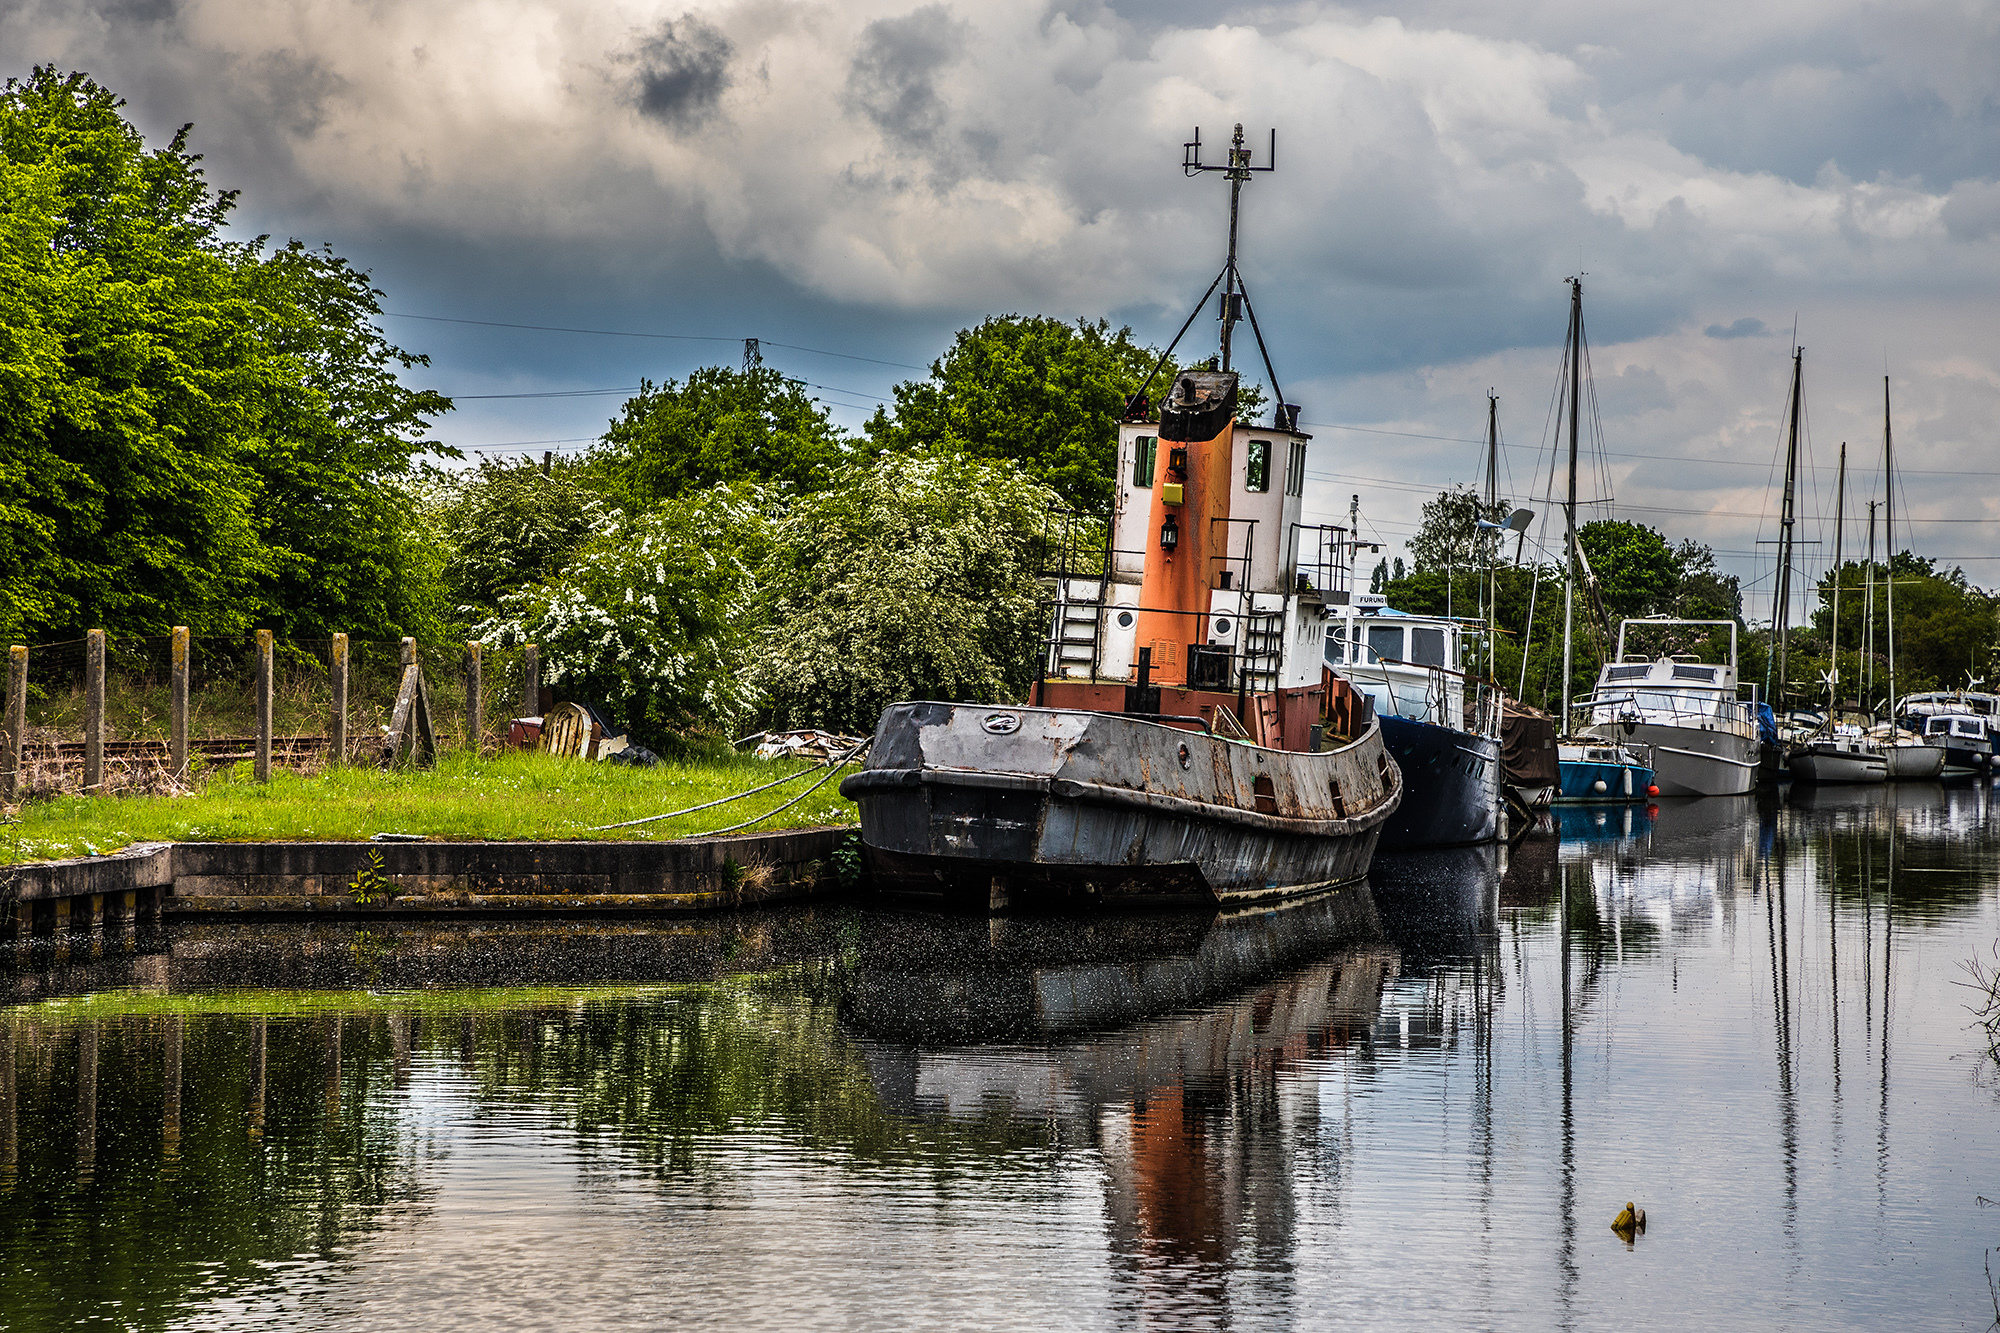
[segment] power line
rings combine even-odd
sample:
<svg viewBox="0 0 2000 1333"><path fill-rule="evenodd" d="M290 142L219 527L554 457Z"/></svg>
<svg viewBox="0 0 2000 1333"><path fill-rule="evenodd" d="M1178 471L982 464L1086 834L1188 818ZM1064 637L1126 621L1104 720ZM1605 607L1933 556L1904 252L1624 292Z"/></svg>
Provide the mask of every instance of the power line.
<svg viewBox="0 0 2000 1333"><path fill-rule="evenodd" d="M710 335L693 335L555 326L422 315L383 311L384 316L395 318L506 329L659 340L743 343L744 339ZM759 339L760 345L923 372L929 371L926 367L763 339Z"/></svg>

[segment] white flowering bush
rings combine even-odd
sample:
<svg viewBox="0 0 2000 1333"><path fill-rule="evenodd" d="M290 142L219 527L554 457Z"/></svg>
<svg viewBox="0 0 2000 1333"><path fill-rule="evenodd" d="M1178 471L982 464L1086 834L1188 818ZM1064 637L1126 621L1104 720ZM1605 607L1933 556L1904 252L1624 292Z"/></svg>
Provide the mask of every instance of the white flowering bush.
<svg viewBox="0 0 2000 1333"><path fill-rule="evenodd" d="M888 703L910 699L995 701L1021 698L1032 676L1039 649L1038 587L1033 570L1033 545L1056 494L1009 464L949 453L890 454L845 470L830 488L797 497L771 527L769 553L760 572L764 629L756 652L754 678L778 725L818 725L869 732Z"/></svg>
<svg viewBox="0 0 2000 1333"><path fill-rule="evenodd" d="M500 613L477 626L473 635L488 642L539 644L546 680L563 686L566 697L603 704L623 723L657 745L671 733L728 731L753 710L757 699L746 669L755 596L754 566L765 526L752 493L717 487L690 493L634 516L622 517L589 542L553 577L502 597Z"/></svg>

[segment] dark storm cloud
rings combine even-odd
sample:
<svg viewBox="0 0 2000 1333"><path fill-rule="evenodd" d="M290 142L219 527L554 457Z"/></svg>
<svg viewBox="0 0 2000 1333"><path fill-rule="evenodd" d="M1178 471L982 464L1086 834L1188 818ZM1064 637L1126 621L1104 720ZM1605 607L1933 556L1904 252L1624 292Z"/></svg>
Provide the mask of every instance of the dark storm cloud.
<svg viewBox="0 0 2000 1333"><path fill-rule="evenodd" d="M1720 339L1733 339L1769 336L1769 330L1761 320L1753 317L1742 317L1728 325L1712 324L1705 327L1703 331L1706 337Z"/></svg>
<svg viewBox="0 0 2000 1333"><path fill-rule="evenodd" d="M721 32L690 13L677 20L664 22L639 45L636 55L637 104L643 114L675 129L698 125L712 112L730 81L728 64L734 49Z"/></svg>
<svg viewBox="0 0 2000 1333"><path fill-rule="evenodd" d="M909 143L926 143L942 128L947 108L934 83L937 74L963 53L968 29L941 5L930 5L899 17L874 21L863 30L847 82L847 98L885 133Z"/></svg>

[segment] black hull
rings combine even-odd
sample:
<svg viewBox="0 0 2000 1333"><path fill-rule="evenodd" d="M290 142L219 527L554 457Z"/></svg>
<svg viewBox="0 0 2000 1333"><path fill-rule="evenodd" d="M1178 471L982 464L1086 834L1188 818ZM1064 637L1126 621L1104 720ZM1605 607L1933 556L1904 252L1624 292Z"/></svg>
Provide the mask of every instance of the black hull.
<svg viewBox="0 0 2000 1333"><path fill-rule="evenodd" d="M1405 789L1402 803L1383 825L1379 845L1385 851L1470 845L1495 840L1499 835L1501 748L1497 739L1395 716L1380 718L1385 748L1401 769Z"/></svg>
<svg viewBox="0 0 2000 1333"><path fill-rule="evenodd" d="M1364 878L1382 821L1394 810L1403 788L1374 728L1335 751L1293 752L1250 746L1123 715L1068 710L924 704L898 704L883 715L866 769L842 782L841 792L858 803L871 881L880 889L972 909L1240 904L1316 892Z"/></svg>

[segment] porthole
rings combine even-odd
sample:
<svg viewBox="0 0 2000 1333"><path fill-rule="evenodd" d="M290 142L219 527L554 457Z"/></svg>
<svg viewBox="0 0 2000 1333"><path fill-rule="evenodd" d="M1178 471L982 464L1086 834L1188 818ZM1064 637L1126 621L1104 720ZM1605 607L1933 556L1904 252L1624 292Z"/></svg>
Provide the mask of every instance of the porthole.
<svg viewBox="0 0 2000 1333"><path fill-rule="evenodd" d="M1119 629L1132 628L1135 619L1131 611L1120 611L1115 619Z"/></svg>
<svg viewBox="0 0 2000 1333"><path fill-rule="evenodd" d="M1231 633L1232 623L1227 617L1218 617L1214 622L1214 631L1219 636L1226 636Z"/></svg>

